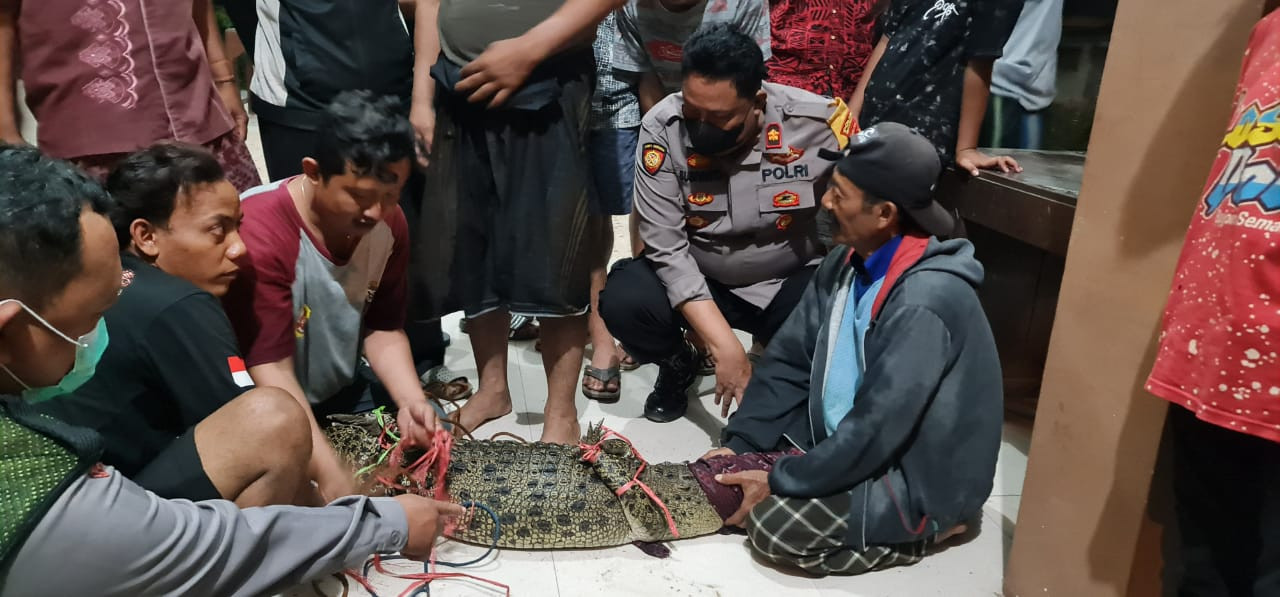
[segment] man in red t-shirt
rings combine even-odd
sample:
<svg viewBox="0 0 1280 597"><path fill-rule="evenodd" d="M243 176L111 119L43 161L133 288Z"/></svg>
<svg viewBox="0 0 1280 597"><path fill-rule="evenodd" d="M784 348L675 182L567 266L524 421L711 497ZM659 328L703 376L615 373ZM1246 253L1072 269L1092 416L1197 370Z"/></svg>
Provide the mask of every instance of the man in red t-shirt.
<svg viewBox="0 0 1280 597"><path fill-rule="evenodd" d="M368 383L359 383L362 355L399 410L397 421L403 439L424 446L439 426L421 386L404 330L408 228L398 203L415 152L411 125L399 113L399 101L392 97L375 99L367 90L341 93L327 109L314 153L302 162L303 174L250 190L241 197L244 221L239 232L248 250L240 275L224 302L256 384L283 388L315 415L359 410ZM345 495L353 491L352 475L326 441L313 416L313 450L311 471L326 497Z"/></svg>
<svg viewBox="0 0 1280 597"><path fill-rule="evenodd" d="M1170 428L1173 440L1175 501L1182 543L1183 576L1179 589L1181 595L1280 595L1280 345L1276 332L1280 330L1280 223L1280 11L1275 11L1256 24L1244 60L1232 117L1189 228L1166 309L1156 362L1146 386L1148 391L1183 408L1170 408Z"/></svg>

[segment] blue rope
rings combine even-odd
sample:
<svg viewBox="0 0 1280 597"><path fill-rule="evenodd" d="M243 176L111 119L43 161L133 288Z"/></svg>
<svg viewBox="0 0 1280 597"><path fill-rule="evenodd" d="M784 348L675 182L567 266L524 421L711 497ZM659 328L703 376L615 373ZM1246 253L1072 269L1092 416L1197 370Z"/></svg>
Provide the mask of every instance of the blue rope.
<svg viewBox="0 0 1280 597"><path fill-rule="evenodd" d="M465 501L460 504L464 507L475 507L480 509L487 513L494 523L494 528L491 541L492 542L487 551L478 557L466 562L460 563L437 561L438 565L458 568L470 566L478 563L486 559L497 549L501 533L501 525L498 515L489 507L483 503L471 501Z"/></svg>
<svg viewBox="0 0 1280 597"><path fill-rule="evenodd" d="M492 520L494 524L494 529L490 546L482 555L466 562L459 563L436 561L437 565L459 568L474 565L486 559L497 549L501 533L501 525L500 520L496 512L483 503L471 501L464 501L460 505L464 507L475 507L484 511ZM423 584L412 592L409 597L430 596L429 582ZM363 575L368 578L372 565L372 560L364 562ZM406 559L401 556L382 557L383 561ZM430 573L430 563L423 563L423 569L425 573Z"/></svg>

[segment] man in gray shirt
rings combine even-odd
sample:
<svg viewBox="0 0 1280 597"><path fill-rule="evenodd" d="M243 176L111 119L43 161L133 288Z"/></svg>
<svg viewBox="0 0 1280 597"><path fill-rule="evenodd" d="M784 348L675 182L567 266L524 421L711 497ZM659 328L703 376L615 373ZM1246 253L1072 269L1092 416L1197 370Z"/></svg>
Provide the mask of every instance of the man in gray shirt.
<svg viewBox="0 0 1280 597"><path fill-rule="evenodd" d="M390 498L344 497L323 508L275 507L240 509L224 499L199 502L160 499L108 467L95 464L101 451L99 436L87 430L69 427L34 413L28 403L57 399L91 378L109 339L101 318L120 292L122 271L113 228L104 214L110 199L100 187L68 164L41 156L33 147L0 147L0 291L0 595L255 595L272 592L356 565L373 553L399 552L411 557L427 557L444 518L462 515L462 507L415 496ZM251 391L280 393L270 387Z"/></svg>

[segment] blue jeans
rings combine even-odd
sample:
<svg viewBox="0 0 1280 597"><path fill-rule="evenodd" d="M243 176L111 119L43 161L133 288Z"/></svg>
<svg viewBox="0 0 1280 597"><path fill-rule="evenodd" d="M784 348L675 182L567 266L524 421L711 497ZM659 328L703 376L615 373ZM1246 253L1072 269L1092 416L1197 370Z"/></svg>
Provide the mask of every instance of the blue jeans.
<svg viewBox="0 0 1280 597"><path fill-rule="evenodd" d="M595 189L590 205L591 215L626 215L631 213L638 132L638 127L618 129L599 129L590 132L588 149L591 162L592 177Z"/></svg>

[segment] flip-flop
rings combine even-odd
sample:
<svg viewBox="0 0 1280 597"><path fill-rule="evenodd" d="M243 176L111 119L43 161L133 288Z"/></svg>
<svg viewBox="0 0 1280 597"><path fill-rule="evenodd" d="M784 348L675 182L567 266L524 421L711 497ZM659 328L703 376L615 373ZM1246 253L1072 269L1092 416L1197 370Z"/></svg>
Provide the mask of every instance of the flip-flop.
<svg viewBox="0 0 1280 597"><path fill-rule="evenodd" d="M638 369L641 365L632 356L627 353L620 347L618 349L621 353L619 368L623 371L632 371Z"/></svg>
<svg viewBox="0 0 1280 597"><path fill-rule="evenodd" d="M537 339L540 335L540 328L535 318L519 315L512 315L509 334L509 340L514 341L524 341Z"/></svg>
<svg viewBox="0 0 1280 597"><path fill-rule="evenodd" d="M540 330L535 318L519 315L512 315L509 330L509 340L520 341L530 340L538 338L540 334ZM469 334L470 320L464 316L459 323L459 331L464 334Z"/></svg>
<svg viewBox="0 0 1280 597"><path fill-rule="evenodd" d="M473 388L465 376L456 374L442 365L433 368L424 373L420 378L425 392L445 402L455 402L469 398L473 393Z"/></svg>
<svg viewBox="0 0 1280 597"><path fill-rule="evenodd" d="M598 368L586 364L583 369L583 379L582 392L587 398L603 402L615 402L621 397L621 367ZM595 390L587 387L585 382L588 377L601 382L606 389L602 390ZM611 391L607 389L610 383L615 380L618 382L618 388Z"/></svg>

